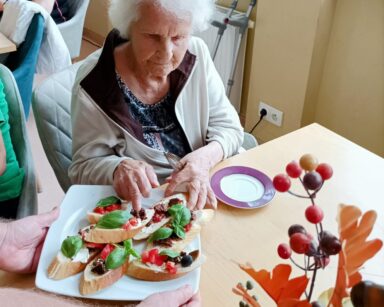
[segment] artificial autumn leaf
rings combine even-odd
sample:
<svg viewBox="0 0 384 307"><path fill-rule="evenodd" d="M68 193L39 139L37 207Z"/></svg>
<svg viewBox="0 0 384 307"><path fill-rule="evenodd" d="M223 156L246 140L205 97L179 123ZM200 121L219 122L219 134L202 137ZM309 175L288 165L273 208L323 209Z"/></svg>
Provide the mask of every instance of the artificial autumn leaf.
<svg viewBox="0 0 384 307"><path fill-rule="evenodd" d="M308 279L305 275L289 280L290 275L292 270L291 266L287 264L279 264L273 269L272 274L265 270L256 271L250 264L243 265L239 264L240 268L250 275L267 293L277 304L281 301L282 302L289 299L295 299L299 300L306 288L308 283Z"/></svg>
<svg viewBox="0 0 384 307"><path fill-rule="evenodd" d="M347 289L352 287L363 279L358 271L364 263L375 255L381 248L383 244L381 240L377 239L366 241L373 228L377 216L376 212L372 210L367 212L361 217L362 213L358 207L340 204L339 208L338 217L340 240L342 244L342 249L339 254L339 258L336 283L330 302L335 307L342 307L342 299L349 295Z"/></svg>
<svg viewBox="0 0 384 307"><path fill-rule="evenodd" d="M296 299L289 298L291 299L285 299L281 301L278 303L278 307L310 307L313 305L306 300L302 300Z"/></svg>

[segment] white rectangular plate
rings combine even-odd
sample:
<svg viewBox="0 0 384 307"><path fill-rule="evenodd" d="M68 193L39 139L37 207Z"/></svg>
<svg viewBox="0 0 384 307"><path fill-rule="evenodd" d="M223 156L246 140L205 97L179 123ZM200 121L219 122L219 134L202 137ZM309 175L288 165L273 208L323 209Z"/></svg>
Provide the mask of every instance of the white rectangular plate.
<svg viewBox="0 0 384 307"><path fill-rule="evenodd" d="M60 215L50 228L45 241L37 271L36 278L36 286L43 290L69 296L109 300L142 300L152 294L157 292L175 289L186 284L190 284L196 293L197 292L200 278L200 269L195 270L180 278L174 280L157 282L152 282L137 280L127 276L123 276L120 280L111 286L93 295L82 296L79 292L79 285L81 273L62 280L56 281L48 278L47 269L50 263L60 249L62 241L69 235L73 235L77 234L78 230L87 225L86 212L93 209L99 199L116 194L111 186L81 185L74 185L69 190L66 195L60 208ZM159 189L154 189L151 193L150 197L142 200L142 207L147 208L163 197L163 190ZM187 250L201 249L200 242L200 237L198 237L188 246ZM144 247L143 243L139 244L135 243L135 247L140 254Z"/></svg>

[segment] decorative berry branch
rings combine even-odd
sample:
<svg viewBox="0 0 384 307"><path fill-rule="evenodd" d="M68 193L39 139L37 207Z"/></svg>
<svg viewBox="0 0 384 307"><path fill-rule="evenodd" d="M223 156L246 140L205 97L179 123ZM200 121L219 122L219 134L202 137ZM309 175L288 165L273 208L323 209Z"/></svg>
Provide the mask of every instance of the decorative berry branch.
<svg viewBox="0 0 384 307"><path fill-rule="evenodd" d="M289 244L281 243L278 247L277 251L279 256L283 259L290 259L293 264L305 272L305 276L311 270L312 274L308 295L306 291L306 300L310 303L315 283L317 270L321 268L324 269L328 264L331 256L338 254L341 249L341 244L339 239L328 231L323 230L322 221L324 217L324 213L320 206L315 203L316 196L323 186L325 181L331 178L333 174L332 167L326 163L319 164L316 158L310 154L306 154L300 158L299 163L295 161L290 162L286 167L286 173L276 175L273 180L273 184L276 190L280 192L286 192L297 197L311 200L311 205L306 208L305 213L306 219L315 226L316 234L315 238L301 225L295 224L288 228ZM291 178L300 180L306 194L305 196L290 190L291 186ZM297 264L292 257L292 251L298 254L304 254L304 265Z"/></svg>

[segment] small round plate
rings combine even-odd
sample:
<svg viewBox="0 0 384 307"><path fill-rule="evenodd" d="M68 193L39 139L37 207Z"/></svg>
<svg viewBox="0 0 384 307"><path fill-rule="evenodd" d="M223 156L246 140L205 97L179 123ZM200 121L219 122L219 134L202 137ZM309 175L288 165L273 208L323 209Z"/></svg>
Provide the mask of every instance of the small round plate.
<svg viewBox="0 0 384 307"><path fill-rule="evenodd" d="M211 186L217 198L224 203L237 208L248 209L258 208L266 205L275 196L275 190L269 177L265 174L253 168L241 166L230 166L217 171L211 178Z"/></svg>

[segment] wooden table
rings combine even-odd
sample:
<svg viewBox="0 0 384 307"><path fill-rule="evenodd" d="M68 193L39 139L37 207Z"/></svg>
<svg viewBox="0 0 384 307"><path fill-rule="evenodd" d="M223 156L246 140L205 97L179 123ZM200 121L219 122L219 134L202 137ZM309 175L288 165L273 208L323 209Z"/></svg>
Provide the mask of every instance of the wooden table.
<svg viewBox="0 0 384 307"><path fill-rule="evenodd" d="M330 163L334 170L334 175L324 186L317 196L317 202L325 211L324 228L337 235L337 225L335 220L338 204L342 203L358 205L363 211L375 209L379 215L376 223L375 236L384 239L384 203L383 199L384 159L366 150L317 124L312 124L229 159L219 164L216 169L234 165L250 166L262 171L272 178L277 174L285 171L286 164L293 160L298 160L304 153L312 153L322 162ZM304 212L309 203L308 199L300 199L285 193L277 193L269 205L263 208L252 210L241 210L221 204L213 222L202 231L203 250L208 259L202 269L201 292L205 306L238 306L239 298L231 293L231 288L238 282L245 282L249 279L248 275L239 269L233 261L244 263L250 261L255 268L270 270L279 263L290 263L279 258L276 251L279 243L288 242L287 230L291 224L300 223L313 233L315 228L305 220ZM367 278L384 284L384 253L382 250L375 258L368 262L364 271ZM315 291L315 295L332 287L336 276L335 271L337 260L334 256L328 268L318 274ZM254 290L262 306L276 306L257 285ZM297 270L294 275L298 276L303 271ZM297 191L301 191L301 187L297 185ZM295 258L301 263L302 258Z"/></svg>
<svg viewBox="0 0 384 307"><path fill-rule="evenodd" d="M212 223L205 227L202 232L202 247L208 261L202 266L201 283L201 290L204 306L238 306L239 298L231 293L231 288L240 281L244 283L249 277L236 266L235 262L251 262L255 268L270 270L279 263L288 263L277 256L276 249L279 243L288 242L287 228L292 224L301 223L314 234L314 228L304 219L304 210L309 205L308 200L296 198L286 193L277 193L268 206L253 210L241 210L221 204ZM287 163L293 160L298 160L303 153L312 153L318 157L319 161L331 164L334 170L334 175L317 196L317 202L325 211L324 228L337 235L336 215L338 203L355 204L365 211L374 208L379 214L373 236L384 239L383 207L384 202L381 193L383 188L384 160L381 158L317 124L313 124L233 157L219 164L216 169L232 165L243 165L253 167L265 173L272 178L276 174L283 172ZM384 253L382 250L376 257L368 262L363 271L366 278L384 284ZM333 286L337 261L334 256L329 266L318 274L314 296ZM0 286L12 286L22 288L31 288L34 284L34 276L23 276L12 274L0 273ZM257 284L254 289L262 306L274 306L274 304ZM294 269L293 275L298 276L303 272Z"/></svg>
<svg viewBox="0 0 384 307"><path fill-rule="evenodd" d="M11 41L2 33L0 31L0 54L7 53L11 52L16 51L16 45Z"/></svg>

